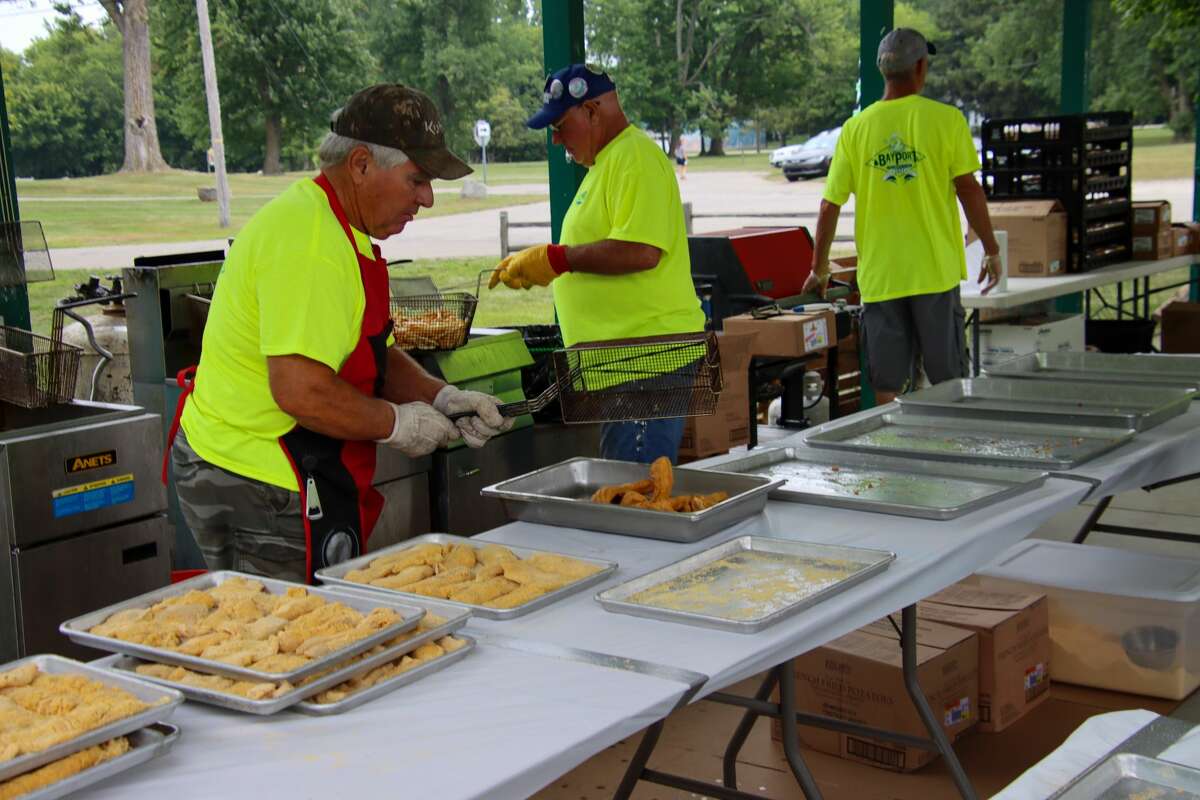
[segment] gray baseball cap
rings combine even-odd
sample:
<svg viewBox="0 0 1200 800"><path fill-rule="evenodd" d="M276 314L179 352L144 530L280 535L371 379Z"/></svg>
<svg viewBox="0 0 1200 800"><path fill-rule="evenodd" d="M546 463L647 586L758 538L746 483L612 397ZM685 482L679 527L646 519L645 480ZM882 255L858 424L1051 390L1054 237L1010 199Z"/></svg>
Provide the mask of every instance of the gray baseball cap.
<svg viewBox="0 0 1200 800"><path fill-rule="evenodd" d="M877 65L884 74L901 72L910 68L922 58L936 53L936 47L925 39L922 34L912 28L897 28L888 33L880 42L877 54Z"/></svg>

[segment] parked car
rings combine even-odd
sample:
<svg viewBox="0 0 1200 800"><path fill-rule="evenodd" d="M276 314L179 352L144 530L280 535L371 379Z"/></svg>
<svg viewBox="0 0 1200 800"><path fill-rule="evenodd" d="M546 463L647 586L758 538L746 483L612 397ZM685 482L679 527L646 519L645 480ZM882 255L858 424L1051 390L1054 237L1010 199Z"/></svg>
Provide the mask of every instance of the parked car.
<svg viewBox="0 0 1200 800"><path fill-rule="evenodd" d="M818 133L801 145L800 149L781 158L779 164L788 182L794 182L803 177L818 177L827 175L841 127L839 127Z"/></svg>
<svg viewBox="0 0 1200 800"><path fill-rule="evenodd" d="M769 158L769 163L771 167L778 168L782 166L784 160L791 158L798 154L804 147L806 143L789 145L778 148L773 151Z"/></svg>

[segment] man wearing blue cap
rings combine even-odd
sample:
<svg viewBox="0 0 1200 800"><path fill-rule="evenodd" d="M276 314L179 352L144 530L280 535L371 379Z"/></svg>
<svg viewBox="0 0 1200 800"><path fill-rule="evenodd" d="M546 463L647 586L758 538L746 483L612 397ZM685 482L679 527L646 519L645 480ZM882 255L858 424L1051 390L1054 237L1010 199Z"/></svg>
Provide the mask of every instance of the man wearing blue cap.
<svg viewBox="0 0 1200 800"><path fill-rule="evenodd" d="M845 123L839 136L819 212L812 268L803 291L823 290L830 274L829 253L841 207L852 193L856 197L855 240L858 250L857 280L863 303L863 338L871 382L881 404L910 388L918 354L932 384L966 375L964 316L959 296L960 281L968 278L956 197L987 252L979 278L985 294L998 282L1000 259L983 191L973 175L981 166L961 110L920 96L935 47L914 29L897 28L884 37L878 48L877 65L886 80L884 97Z"/></svg>
<svg viewBox="0 0 1200 800"><path fill-rule="evenodd" d="M551 285L565 344L702 331L705 321L691 278L686 230L678 187L669 158L650 138L630 123L622 110L613 83L607 74L577 63L552 74L545 84L542 108L525 123L534 130L551 127L554 142L565 146L569 158L589 168L563 221L560 243L535 246L505 258L495 269L488 288L503 283L512 289ZM601 457L647 463L664 454L675 462L683 429L683 418L606 424L602 430Z"/></svg>

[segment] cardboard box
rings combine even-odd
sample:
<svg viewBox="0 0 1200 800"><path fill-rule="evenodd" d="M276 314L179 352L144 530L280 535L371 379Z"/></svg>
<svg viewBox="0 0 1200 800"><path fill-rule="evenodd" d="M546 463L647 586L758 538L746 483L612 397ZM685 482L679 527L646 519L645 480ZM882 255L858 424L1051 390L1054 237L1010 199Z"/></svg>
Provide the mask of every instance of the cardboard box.
<svg viewBox="0 0 1200 800"><path fill-rule="evenodd" d="M732 447L747 443L749 419L748 373L752 347L757 337L751 334L740 334L726 331L718 334L718 346L720 352L723 386L714 414L687 418L680 447L680 457L695 460L726 452Z"/></svg>
<svg viewBox="0 0 1200 800"><path fill-rule="evenodd" d="M1162 353L1200 353L1200 304L1181 302L1172 302L1163 308L1161 331Z"/></svg>
<svg viewBox="0 0 1200 800"><path fill-rule="evenodd" d="M1200 249L1200 241L1197 237L1200 232L1200 224L1194 223L1176 223L1171 226L1172 246L1171 251L1173 257L1197 253Z"/></svg>
<svg viewBox="0 0 1200 800"><path fill-rule="evenodd" d="M1052 313L997 323L980 324L980 360L983 367L994 366L1019 356L1034 352L1085 351L1085 320L1082 314L1071 315Z"/></svg>
<svg viewBox="0 0 1200 800"><path fill-rule="evenodd" d="M1067 213L1059 200L1026 200L988 203L988 209L994 229L1008 233L1008 274L1013 277L1033 277L1065 274L1067 267ZM967 238L969 244L975 232L970 231Z"/></svg>
<svg viewBox="0 0 1200 800"><path fill-rule="evenodd" d="M1160 229L1171 226L1171 205L1169 201L1163 200L1152 201L1134 202L1132 206L1133 222L1132 231L1134 236L1157 234Z"/></svg>
<svg viewBox="0 0 1200 800"><path fill-rule="evenodd" d="M780 315L756 319L750 313L728 317L722 322L725 333L752 334L757 337L751 351L753 355L765 356L796 357L825 350L832 345L836 336L836 328L833 310L810 313L800 313L786 312Z"/></svg>
<svg viewBox="0 0 1200 800"><path fill-rule="evenodd" d="M798 710L926 738L928 734L909 697L903 681L902 656L898 637L888 620L880 620L795 659ZM941 721L948 738L953 741L977 723L979 637L970 631L920 619L917 634L918 681L931 707ZM811 748L847 759L898 772L914 771L937 758L937 753L884 741L800 725L800 739ZM781 722L774 720L773 736L781 738Z"/></svg>
<svg viewBox="0 0 1200 800"><path fill-rule="evenodd" d="M1164 227L1152 234L1141 234L1135 233L1132 239L1132 256L1134 260L1158 260L1172 257L1172 235L1173 229L1169 227Z"/></svg>
<svg viewBox="0 0 1200 800"><path fill-rule="evenodd" d="M1045 594L993 591L957 584L920 602L918 609L922 618L973 631L979 635L979 731L998 732L1017 721L1049 696L1049 667L1051 646L1048 605Z"/></svg>

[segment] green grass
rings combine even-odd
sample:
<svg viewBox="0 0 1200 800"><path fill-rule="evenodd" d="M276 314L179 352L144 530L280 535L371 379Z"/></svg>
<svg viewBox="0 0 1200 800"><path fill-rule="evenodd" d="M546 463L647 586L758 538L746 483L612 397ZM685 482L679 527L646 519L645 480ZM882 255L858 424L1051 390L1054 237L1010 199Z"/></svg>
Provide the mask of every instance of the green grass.
<svg viewBox="0 0 1200 800"><path fill-rule="evenodd" d="M49 247L58 248L206 240L232 237L249 218L274 195L242 196L235 193L231 203L231 226L223 229L217 225L217 204L190 200L115 199L111 200L52 200L20 195L21 219L41 221ZM540 195L508 195L476 200L463 199L456 196L439 196L432 209L422 209L420 218L471 212L545 200Z"/></svg>
<svg viewBox="0 0 1200 800"><path fill-rule="evenodd" d="M1193 142L1174 142L1173 132L1165 126L1135 129L1133 137L1134 141L1132 174L1135 181L1191 178L1194 174L1195 146Z"/></svg>
<svg viewBox="0 0 1200 800"><path fill-rule="evenodd" d="M487 290L485 277L474 323L482 327L527 324L550 323L554 320L552 297L549 289L535 289L527 291L514 291L501 286L491 291ZM394 277L430 275L439 289L475 292L477 276L484 270L490 271L496 265L496 259L487 257L460 259L419 260L389 270ZM91 270L56 270L54 281L32 283L27 286L33 332L45 335L50 334L52 311L56 302L72 294L74 286L85 281ZM100 313L99 306L82 309L86 316Z"/></svg>

